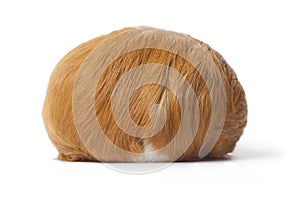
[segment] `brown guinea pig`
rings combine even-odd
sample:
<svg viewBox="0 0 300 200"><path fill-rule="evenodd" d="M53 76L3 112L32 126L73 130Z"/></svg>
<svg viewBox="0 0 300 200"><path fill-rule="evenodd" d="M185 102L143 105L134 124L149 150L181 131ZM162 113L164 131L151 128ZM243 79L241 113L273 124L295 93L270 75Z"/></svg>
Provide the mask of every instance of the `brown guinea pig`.
<svg viewBox="0 0 300 200"><path fill-rule="evenodd" d="M96 38L82 44L71 51L58 63L51 76L43 109L44 124L51 140L59 152L58 159L68 161L139 162L163 162L198 160L205 158L220 158L233 150L242 133L247 121L247 106L244 91L234 72L219 53L215 51L206 44L187 35L148 27L124 28Z"/></svg>

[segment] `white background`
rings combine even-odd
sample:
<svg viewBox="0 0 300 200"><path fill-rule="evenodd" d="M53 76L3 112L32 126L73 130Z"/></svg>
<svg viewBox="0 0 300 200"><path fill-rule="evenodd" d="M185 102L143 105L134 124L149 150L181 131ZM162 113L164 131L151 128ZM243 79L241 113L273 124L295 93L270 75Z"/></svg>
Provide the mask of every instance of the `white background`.
<svg viewBox="0 0 300 200"><path fill-rule="evenodd" d="M128 199L261 199L299 199L299 145L300 141L299 120L299 64L300 6L296 0L272 1L212 1L155 1L77 1L20 1L13 0L0 2L0 89L1 93L0 104L0 148L1 152L0 177L0 199L105 199L109 198ZM49 77L57 62L70 50L79 44L102 34L124 27L146 25L186 33L207 43L222 54L235 71L246 92L249 108L249 116L248 125L230 160L192 163L176 163L164 170L152 174L134 175L116 172L98 163L68 163L55 160L57 152L50 142L43 126L41 112Z"/></svg>

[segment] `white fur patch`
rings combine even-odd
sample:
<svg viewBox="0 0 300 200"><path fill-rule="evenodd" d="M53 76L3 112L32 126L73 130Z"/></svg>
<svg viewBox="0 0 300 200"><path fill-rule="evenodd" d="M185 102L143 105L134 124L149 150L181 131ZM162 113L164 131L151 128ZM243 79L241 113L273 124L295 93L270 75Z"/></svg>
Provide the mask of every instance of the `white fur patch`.
<svg viewBox="0 0 300 200"><path fill-rule="evenodd" d="M144 143L144 151L142 155L136 160L133 161L138 162L164 162L171 161L169 157L166 155L161 154L157 151L154 148L151 144Z"/></svg>

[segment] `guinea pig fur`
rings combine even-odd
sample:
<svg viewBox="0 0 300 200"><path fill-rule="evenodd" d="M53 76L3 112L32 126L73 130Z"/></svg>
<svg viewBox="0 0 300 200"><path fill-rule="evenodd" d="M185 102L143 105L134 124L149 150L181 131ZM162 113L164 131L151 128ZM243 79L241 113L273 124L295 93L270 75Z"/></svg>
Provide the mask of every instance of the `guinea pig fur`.
<svg viewBox="0 0 300 200"><path fill-rule="evenodd" d="M50 139L58 151L58 159L66 161L142 162L181 161L200 160L204 158L220 158L233 151L236 144L242 134L247 122L247 105L244 91L234 72L221 55L206 44L187 35L148 27L135 27L122 29L96 38L79 45L62 58L52 73L49 83L43 110L44 124ZM197 70L193 63L199 63L202 71ZM131 72L132 78L121 78ZM223 108L213 109L216 105ZM175 139L179 131L181 136ZM109 63L107 65L99 64L105 62ZM196 97L192 101L189 97ZM163 123L158 126L154 123ZM150 124L152 128L146 129ZM128 101L128 107L124 106ZM214 137L208 137L209 133Z"/></svg>

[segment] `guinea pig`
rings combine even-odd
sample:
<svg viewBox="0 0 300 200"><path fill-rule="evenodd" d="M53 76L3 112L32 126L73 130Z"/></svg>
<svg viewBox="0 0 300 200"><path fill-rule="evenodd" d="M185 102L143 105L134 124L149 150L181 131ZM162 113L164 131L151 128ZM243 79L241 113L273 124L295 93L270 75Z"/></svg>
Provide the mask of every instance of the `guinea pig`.
<svg viewBox="0 0 300 200"><path fill-rule="evenodd" d="M236 144L242 134L247 122L247 105L244 91L233 70L219 53L206 44L187 35L170 31L147 27L135 27L122 29L96 38L79 45L60 60L53 72L50 79L43 109L44 124L50 139L59 152L58 159L65 161L135 162L162 162L185 161L221 158L233 151Z"/></svg>

